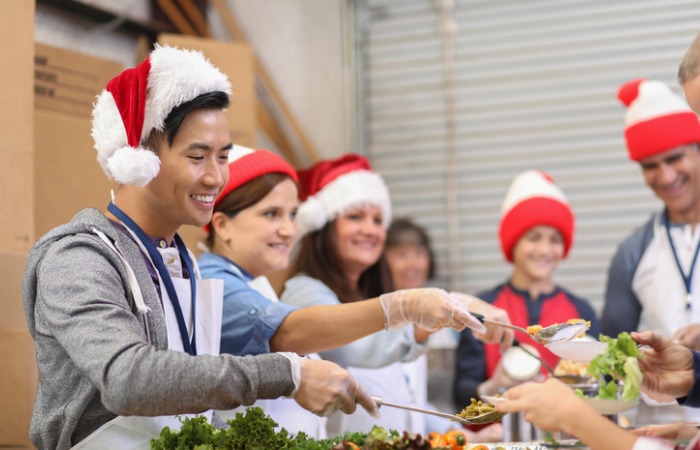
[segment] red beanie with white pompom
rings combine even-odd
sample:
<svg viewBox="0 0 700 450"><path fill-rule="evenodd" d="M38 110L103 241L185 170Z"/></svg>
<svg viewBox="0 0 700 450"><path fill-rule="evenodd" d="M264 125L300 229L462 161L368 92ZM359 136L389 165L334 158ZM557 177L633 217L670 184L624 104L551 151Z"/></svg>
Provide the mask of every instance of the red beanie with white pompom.
<svg viewBox="0 0 700 450"><path fill-rule="evenodd" d="M660 81L640 79L636 79L623 84L618 90L618 98L627 108L625 119L625 137L630 159L636 161L685 145L700 142L700 121L696 113L692 111L685 101L671 91L668 85Z"/></svg>
<svg viewBox="0 0 700 450"><path fill-rule="evenodd" d="M561 233L564 243L564 257L566 257L573 243L575 222L573 213L566 198L560 188L556 186L549 174L535 170L529 170L518 175L514 178L503 202L499 227L499 236L502 251L506 260L513 263L513 250L519 239L532 227L544 225L554 227Z"/></svg>

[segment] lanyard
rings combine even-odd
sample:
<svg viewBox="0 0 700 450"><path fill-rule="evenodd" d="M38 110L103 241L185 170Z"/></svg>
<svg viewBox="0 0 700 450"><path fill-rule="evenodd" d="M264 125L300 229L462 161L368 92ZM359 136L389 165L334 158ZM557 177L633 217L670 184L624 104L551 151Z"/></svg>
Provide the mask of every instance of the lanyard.
<svg viewBox="0 0 700 450"><path fill-rule="evenodd" d="M196 355L195 323L196 299L196 283L195 276L191 260L184 244L179 235L175 234L174 238L178 248L178 251L188 270L190 278L191 294L192 327L193 329L191 343L182 311L172 279L164 263L161 255L145 233L128 215L118 208L114 203L110 202L107 209L113 214L127 227L134 232L145 248L163 283L176 315L179 330L182 340L184 350L191 355Z"/></svg>
<svg viewBox="0 0 700 450"><path fill-rule="evenodd" d="M690 310L692 306L691 302L692 298L691 293L691 285L693 273L700 248L700 242L696 247L688 275L685 274L683 270L675 247L670 232L670 228L668 210L666 209L662 215L663 222L676 265L683 279L686 292L686 310Z"/></svg>

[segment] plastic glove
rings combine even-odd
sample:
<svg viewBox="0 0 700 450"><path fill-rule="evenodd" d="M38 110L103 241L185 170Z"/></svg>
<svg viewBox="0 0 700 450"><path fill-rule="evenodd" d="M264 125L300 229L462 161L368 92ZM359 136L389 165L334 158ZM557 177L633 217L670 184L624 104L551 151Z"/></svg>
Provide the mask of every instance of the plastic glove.
<svg viewBox="0 0 700 450"><path fill-rule="evenodd" d="M487 319L510 324L511 322L508 314L506 310L496 307L474 296L457 292L450 292L451 296L465 305L472 312L483 315ZM514 330L490 324L487 324L485 333L474 332L474 336L481 341L488 343L501 343L501 351L503 352L512 346L514 339Z"/></svg>
<svg viewBox="0 0 700 450"><path fill-rule="evenodd" d="M467 327L481 333L487 332L485 326L471 315L466 306L454 299L445 290L434 288L413 289L401 290L381 295L380 302L384 312L386 329L403 327L411 322L428 331L433 331L446 327L450 327L461 330Z"/></svg>
<svg viewBox="0 0 700 450"><path fill-rule="evenodd" d="M326 417L335 411L340 410L347 414L355 412L358 403L373 417L379 418L378 406L367 391L357 381L351 374L334 363L329 361L308 359L297 357L297 361L292 361L292 374L295 370L294 365L298 364L300 377L298 388L293 395L294 400L305 409L319 416Z"/></svg>

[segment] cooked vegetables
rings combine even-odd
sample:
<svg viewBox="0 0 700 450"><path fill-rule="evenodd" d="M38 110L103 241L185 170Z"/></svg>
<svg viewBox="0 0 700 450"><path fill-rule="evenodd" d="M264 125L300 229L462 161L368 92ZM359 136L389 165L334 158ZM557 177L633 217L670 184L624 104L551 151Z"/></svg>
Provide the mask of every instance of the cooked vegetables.
<svg viewBox="0 0 700 450"><path fill-rule="evenodd" d="M471 398L471 404L461 411L461 412L455 415L467 419L471 418L476 417L489 412L493 412L495 409L493 405Z"/></svg>

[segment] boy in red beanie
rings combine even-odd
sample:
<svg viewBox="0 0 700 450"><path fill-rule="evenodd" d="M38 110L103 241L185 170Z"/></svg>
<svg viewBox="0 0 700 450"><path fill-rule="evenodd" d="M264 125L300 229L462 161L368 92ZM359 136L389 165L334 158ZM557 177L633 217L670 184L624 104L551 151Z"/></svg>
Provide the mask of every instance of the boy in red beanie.
<svg viewBox="0 0 700 450"><path fill-rule="evenodd" d="M552 277L558 265L567 255L573 243L574 227L574 215L563 193L553 182L549 175L540 171L532 170L521 173L515 177L503 203L499 231L500 244L505 259L514 266L508 281L476 296L507 311L513 324L524 327L534 324L545 326L564 322L573 318L581 318L591 322L589 333L594 336L599 335L599 326L593 310L584 300L573 295L555 284ZM523 382L506 373L501 362L501 350L498 345L484 344L475 340L471 332L461 332L457 353L454 398L457 405L468 405L471 398L478 398L482 395L493 395L504 389ZM516 339L531 346L538 351L543 360L553 367L558 363L558 357L522 333L516 332ZM545 368L541 368L541 373L546 373Z"/></svg>

